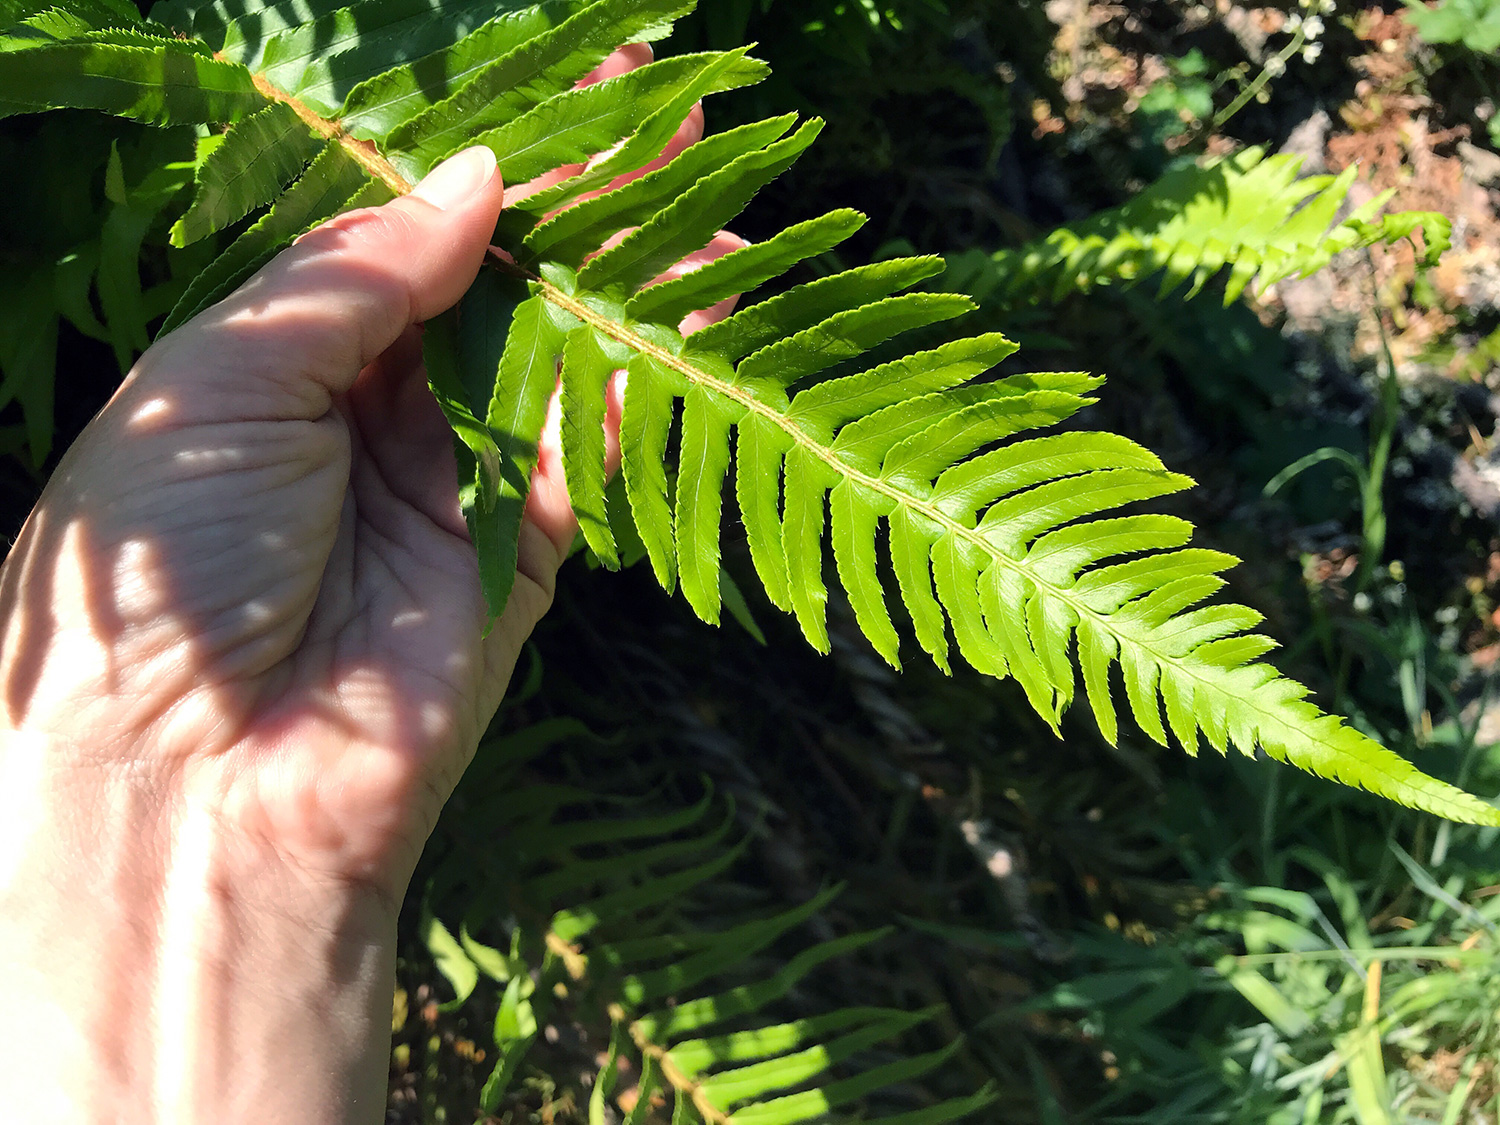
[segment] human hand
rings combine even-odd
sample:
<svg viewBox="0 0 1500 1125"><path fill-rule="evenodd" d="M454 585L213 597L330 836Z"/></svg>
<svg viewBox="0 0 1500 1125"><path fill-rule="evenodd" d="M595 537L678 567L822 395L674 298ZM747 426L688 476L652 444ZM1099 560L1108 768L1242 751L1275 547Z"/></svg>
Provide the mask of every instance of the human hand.
<svg viewBox="0 0 1500 1125"><path fill-rule="evenodd" d="M314 1121L377 1120L383 1097L395 915L421 848L498 704L522 643L550 603L556 571L575 536L552 419L521 531L518 580L504 614L487 637L476 561L458 505L451 433L424 382L419 323L453 305L476 276L503 200L492 156L482 148L456 156L405 197L382 208L349 213L306 235L231 296L151 348L59 466L0 573L0 781L21 815L1 832L0 955L17 968L14 996L40 1014L35 1021L0 1020L0 1071L36 1100L30 1119L199 1120ZM727 236L694 258L705 261L738 244ZM696 139L697 118L686 123L674 151ZM618 427L618 380L608 424ZM629 49L605 67L631 64ZM693 328L728 310L695 316Z"/></svg>

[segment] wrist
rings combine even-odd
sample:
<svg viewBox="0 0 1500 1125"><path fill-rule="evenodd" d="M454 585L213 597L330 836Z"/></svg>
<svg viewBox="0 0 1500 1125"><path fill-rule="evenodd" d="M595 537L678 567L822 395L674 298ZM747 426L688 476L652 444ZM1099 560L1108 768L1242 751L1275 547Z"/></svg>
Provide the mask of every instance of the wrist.
<svg viewBox="0 0 1500 1125"><path fill-rule="evenodd" d="M227 832L213 804L124 769L78 764L80 755L39 736L0 731L0 782L22 815L0 826L0 960L8 966L13 1013L0 1021L0 1087L21 1093L28 1120L288 1122L380 1121L384 1098L395 922L388 899L370 889L322 880L291 869L283 858Z"/></svg>

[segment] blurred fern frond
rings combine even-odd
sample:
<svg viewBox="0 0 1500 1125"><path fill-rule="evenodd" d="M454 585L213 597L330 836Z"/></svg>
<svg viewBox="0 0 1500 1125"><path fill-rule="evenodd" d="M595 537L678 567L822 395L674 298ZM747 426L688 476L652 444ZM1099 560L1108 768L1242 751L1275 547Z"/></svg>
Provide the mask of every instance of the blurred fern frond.
<svg viewBox="0 0 1500 1125"><path fill-rule="evenodd" d="M1424 241L1423 261L1431 265L1450 244L1451 222L1440 213L1419 211L1379 214L1392 192L1381 193L1339 219L1358 169L1352 166L1340 174L1299 177L1302 157L1250 148L1219 159L1172 170L1124 204L1061 227L1022 247L993 254L983 268L965 275L977 298L1012 304L1056 300L1103 285L1133 285L1160 274L1159 298L1190 282L1189 297L1196 296L1207 281L1227 269L1223 300L1226 306L1238 299L1251 282L1263 287L1290 276L1305 277L1327 266L1334 256L1346 250L1407 239L1421 229Z"/></svg>
<svg viewBox="0 0 1500 1125"><path fill-rule="evenodd" d="M836 887L776 915L729 911L708 893L721 886L745 847L729 842L734 810L707 796L693 805L663 812L639 807L645 802L526 778L526 763L578 729L567 721L531 728L485 744L459 801L478 801L484 815L445 816L421 931L435 964L455 989L454 1008L488 987L498 998L492 1032L497 1054L479 1099L484 1114L504 1113L525 1060L549 1025L579 1026L608 1046L590 1092L589 1121L604 1121L606 1106L618 1106L625 1122L670 1121L692 1125L788 1125L858 1108L878 1114L860 1119L926 1125L957 1121L991 1102L990 1091L904 1108L901 1095L879 1091L915 1081L944 1064L959 1044L909 1055L893 1045L936 1013L863 1006L799 1016L791 997L830 960L855 953L883 935L880 930L824 940L775 959L766 955L832 902ZM439 921L445 902L463 904L454 926Z"/></svg>

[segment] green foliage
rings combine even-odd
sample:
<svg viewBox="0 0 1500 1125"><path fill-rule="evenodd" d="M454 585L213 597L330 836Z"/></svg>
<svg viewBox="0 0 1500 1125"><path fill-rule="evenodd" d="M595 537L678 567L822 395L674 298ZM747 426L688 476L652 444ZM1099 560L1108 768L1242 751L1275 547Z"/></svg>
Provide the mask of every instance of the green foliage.
<svg viewBox="0 0 1500 1125"><path fill-rule="evenodd" d="M1029 245L995 254L989 276L972 279L981 289L975 295L1009 303L1057 299L1102 285L1131 285L1160 274L1159 299L1191 280L1188 297L1196 295L1210 278L1228 269L1223 299L1227 307L1253 282L1263 288L1289 276L1305 277L1325 267L1334 255L1346 250L1409 238L1420 228L1425 242L1423 261L1430 266L1450 244L1450 220L1434 211L1377 215L1390 193L1375 197L1342 220L1336 218L1355 177L1353 166L1338 176L1298 176L1302 158L1253 148L1201 165L1188 164L1169 172L1123 205L1060 228Z"/></svg>
<svg viewBox="0 0 1500 1125"><path fill-rule="evenodd" d="M797 185L836 200L853 201L861 190L873 190L910 217L930 199L929 168L942 163L955 175L972 150L985 171L991 171L1014 126L1011 74L1044 96L1056 87L1046 63L1054 28L1039 4L1021 0L727 0L702 6L679 23L671 42L681 49L726 48L749 41L778 61L775 75L763 86L715 111L735 124L799 106L826 116L830 124L823 140L798 170ZM955 127L938 137L920 124L924 114L940 105ZM911 221L886 234L913 236ZM972 181L976 192L985 190L982 173Z"/></svg>
<svg viewBox="0 0 1500 1125"><path fill-rule="evenodd" d="M1116 739L1118 692L1148 738L1269 755L1448 817L1494 823L1491 807L1419 773L1403 759L1305 700L1305 691L1260 660L1271 649L1252 610L1210 602L1232 557L1192 546L1186 521L1142 510L1190 483L1128 439L1070 428L1100 381L1074 372L991 375L1015 347L997 332L932 343L930 333L974 308L966 297L916 289L942 269L937 258L901 258L838 271L749 304L724 322L683 337L681 318L838 248L863 221L847 209L809 219L670 283L654 284L661 271L705 244L808 149L822 123L779 117L716 134L626 187L585 199L623 171L654 161L693 101L761 81L766 69L739 48L671 58L581 90L574 84L622 40L658 39L691 4L681 0L456 3L446 12L367 0L364 4L160 5L149 24L84 2L15 20L0 42L0 103L11 114L67 104L154 123L212 125L170 178L132 178L118 159L105 171L109 201L124 213L98 240L114 262L134 262L145 233L174 199L187 207L170 236L178 246L229 244L211 263L179 279L165 332L218 300L299 233L343 209L384 201L467 143L488 144L510 183L592 158L594 165L508 210L498 234L516 264L496 264L425 337L431 384L459 440L462 492L491 613L502 610L513 578L517 536L548 398L561 377L563 466L588 547L606 567L645 557L660 582L713 622L732 591L719 557L727 482L760 584L819 650L829 649L827 553L862 634L894 666L906 633L945 671L954 647L976 669L1012 680L1054 728L1081 691L1102 734ZM435 874L427 940L462 1001L486 978L503 987L493 1027L499 1057L482 1099L498 1108L564 990L614 1029L592 1112L602 1118L616 1059L632 1058L645 1088L677 1091L678 1120L808 1120L942 1061L942 1053L876 1061L853 1077L834 1068L915 1022L900 1012L858 1011L788 1020L774 1010L801 970L846 945L819 945L781 971L726 992L722 980L820 907L714 926L681 905L733 859L713 835L692 835L700 815L597 817L605 799L516 782L483 815L509 828L503 864L534 908L487 945L477 935L497 914L449 929L441 921L486 839ZM1319 269L1337 251L1423 232L1431 256L1447 233L1432 215L1377 216L1380 200L1335 223L1350 177L1295 180L1296 162L1251 151L1202 168L1182 168L1124 207L995 259L989 296L1014 301L1164 273L1163 292L1229 269L1228 300L1249 284ZM127 270L96 269L101 328L126 363L161 307ZM51 328L0 354L5 396L22 400L33 436L49 432ZM626 368L621 484L607 488L602 428L605 380ZM54 311L19 300L61 288L36 285L17 297L23 323L87 322L72 273ZM984 1095L895 1117L912 1125L947 1120L980 1106ZM478 774L513 778L503 753Z"/></svg>
<svg viewBox="0 0 1500 1125"><path fill-rule="evenodd" d="M172 243L179 246L194 242L240 219L276 198L322 148L297 116L285 103L275 103L234 125L227 132L214 138L213 146L197 171L195 195L191 207L172 227Z"/></svg>
<svg viewBox="0 0 1500 1125"><path fill-rule="evenodd" d="M1246 1085L1245 1094L1263 1106L1280 1103L1279 1116L1289 1120L1356 1121L1363 1125L1399 1120L1400 1106L1422 1107L1425 1120L1446 1120L1469 1099L1479 1078L1471 1062L1448 1090L1427 1076L1387 1067L1386 1051L1421 1059L1459 1048L1477 1060L1493 1056L1497 1043L1493 1024L1496 904L1491 899L1476 910L1454 896L1473 890L1456 881L1443 889L1394 842L1391 851L1413 878L1410 927L1372 936L1357 888L1330 865L1320 872L1328 887L1327 897L1269 887L1247 888L1231 908L1206 918L1204 927L1232 932L1244 942L1245 953L1223 956L1216 969L1265 1021L1243 1031L1244 1047L1274 1043L1274 1065Z"/></svg>
<svg viewBox="0 0 1500 1125"><path fill-rule="evenodd" d="M919 1077L946 1062L954 1047L912 1055L892 1055L887 1046L936 1014L864 1006L793 1017L789 997L826 963L861 950L885 935L881 930L827 939L769 963L762 954L822 912L838 893L831 888L780 914L728 917L703 894L739 859L744 847L728 841L735 813L710 797L666 813L643 807L645 801L528 777L528 763L585 732L576 722L554 721L485 743L429 850L428 895L420 932L437 968L454 989L453 1010L489 989L497 993L491 1033L498 1052L478 1100L483 1113L503 1115L543 1025L580 1023L607 1035L611 1047L591 1092L590 1121L601 1121L621 1068L638 1075L635 1106L626 1120L644 1120L653 1100L670 1102L675 1123L785 1125L860 1106L892 1106L875 1092ZM872 1120L928 1125L957 1120L989 1104L989 1092L892 1115L880 1110ZM449 902L463 904L453 926L441 922ZM509 905L503 915L487 905L504 899Z"/></svg>
<svg viewBox="0 0 1500 1125"><path fill-rule="evenodd" d="M7 448L26 449L32 467L39 470L52 449L57 336L61 322L111 347L123 371L148 344L148 325L179 297L192 271L203 266L202 254L186 255L173 261L173 276L142 276L141 246L192 179L193 137L184 131L113 131L99 119L74 114L44 119L26 144L0 142L0 155L16 168L35 162L35 170L18 183L14 208L0 225L7 260L0 292L0 406L17 402L23 421L8 435Z"/></svg>
<svg viewBox="0 0 1500 1125"><path fill-rule="evenodd" d="M1163 1125L1328 1122L1452 1122L1482 1118L1495 1109L1496 1090L1487 1064L1500 1048L1495 1012L1500 904L1495 899L1494 830L1441 826L1435 834L1404 817L1371 819L1298 785L1278 787L1261 772L1242 771L1241 799L1229 816L1174 811L1162 828L1195 885L1212 888L1202 913L1156 935L1166 944L1149 945L1100 930L1076 938L1077 973L995 1021L998 1026L1037 1013L1077 1013L1117 1061L1123 1078L1090 1116ZM1429 750L1458 751L1470 768L1492 779L1497 763L1493 748L1474 744L1474 727L1449 720L1435 730ZM1153 1109L1138 1116L1122 1112L1122 1104L1144 1093Z"/></svg>
<svg viewBox="0 0 1500 1125"><path fill-rule="evenodd" d="M1445 61L1462 62L1473 83L1472 91L1466 99L1482 106L1494 104L1496 90L1496 60L1500 45L1500 4L1492 0L1441 0L1430 6L1420 0L1402 0L1406 5L1406 19L1426 42L1448 49L1436 52L1438 67ZM1474 122L1476 127L1482 124L1492 148L1500 149L1500 117L1491 113Z"/></svg>
<svg viewBox="0 0 1500 1125"><path fill-rule="evenodd" d="M264 104L252 85L248 71L217 61L201 52L176 45L178 41L144 35L117 40L73 37L56 42L40 35L24 39L12 32L4 46L4 96L0 98L0 116L62 108L92 109L157 125L232 121Z"/></svg>
<svg viewBox="0 0 1500 1125"><path fill-rule="evenodd" d="M1443 0L1435 6L1430 6L1420 0L1402 0L1407 6L1406 18L1428 42L1436 44L1460 43L1478 56L1488 56L1500 48L1500 4L1490 0Z"/></svg>
<svg viewBox="0 0 1500 1125"><path fill-rule="evenodd" d="M226 293L298 233L339 210L388 198L451 149L480 138L513 180L594 155L595 163L502 219L501 239L524 270L486 270L459 310L427 328L429 376L462 446L463 492L492 608L503 602L543 410L562 369L565 467L590 551L608 566L644 559L705 618L748 611L719 558L725 480L765 592L827 648L825 539L850 608L876 649L894 663L907 633L947 671L953 642L978 667L1010 676L1052 724L1077 694L1075 663L1099 727L1113 737L1119 688L1148 736L1269 751L1448 814L1489 817L1310 705L1262 662L1253 612L1203 604L1232 558L1189 547L1185 522L1141 510L1186 483L1147 451L1114 435L1039 431L1087 405L1095 382L1073 374L991 377L1013 345L992 333L939 345L928 333L970 307L950 294L914 293L942 264L914 257L838 272L830 257L865 219L846 209L805 220L677 281L649 285L656 270L701 243L803 150L791 118L755 122L696 144L663 171L580 205L576 200L655 156L697 97L757 83L766 71L739 48L673 58L585 91L570 86L619 36L655 40L684 5L418 3L162 3L144 25L125 6L74 0L45 12L5 5L0 81L18 92L12 115L64 100L137 119L203 121L163 133L153 154L131 120L112 160L108 131L90 154L98 199L78 203L85 159L27 159L23 165L70 171L36 187L72 220L95 213L100 224L33 253L0 304L0 403L19 399L37 466L50 438L52 340L63 317L112 346L125 367L171 304L170 329ZM646 1122L651 1090L682 1106L680 1121L775 1121L823 1113L829 1098L917 1125L977 1111L987 1095L916 1109L862 1100L871 1088L943 1060L880 1050L927 1013L794 1008L805 970L864 945L865 935L820 942L776 968L802 912L771 920L711 897L736 855L706 806L664 816L601 782L571 793L522 772L523 750L488 744L431 886L422 935L460 1003L485 1006L497 1052L483 1100L499 1110L536 1067L542 1031L580 1020L611 1043L587 1110L604 1120L617 1067L635 1071L643 1097L624 1121ZM1152 1122L1371 1119L1413 1094L1393 1053L1489 1048L1491 928L1412 878L1425 910L1414 933L1372 935L1342 889L1284 894L1284 873L1266 873L1266 887L1231 888L1204 926L1224 929L1189 958L1112 938L1078 944L1102 968L1011 1014L1088 1012L1131 1076L1164 1103ZM1130 204L983 265L974 279L990 310L1163 274L1166 289L1230 272L1226 304L1246 285L1319 269L1337 251L1423 232L1431 258L1447 233L1436 216L1375 216L1380 204L1335 224L1348 177L1296 180L1295 161L1249 151L1207 168L1182 168ZM707 4L687 28L728 49L762 16L883 81L902 29L961 3L797 3ZM978 105L1003 139L1011 121L1004 84L945 59L913 80L893 74L879 95L945 92ZM629 368L622 478L603 484L603 383L614 368ZM785 272L827 277L753 304L717 328L681 339L680 318L733 294L786 283ZM1191 56L1145 106L1165 119L1202 107L1205 82ZM1230 1029L1218 1058L1157 1018L1206 995L1214 1006L1198 1028ZM342 135L330 142L265 84L381 149L393 168L372 167ZM141 276L137 253L178 212L171 279ZM244 79L201 64L204 45L261 81L248 109L227 98ZM1364 1015L1371 962L1402 1001L1372 1021ZM127 93L125 79L170 73L188 89ZM866 121L833 123L880 149L879 100ZM603 237L639 226L633 243L588 262ZM4 55L46 50L67 66L7 65ZM1469 873L1438 888L1464 901L1488 878ZM1189 845L1176 820L1160 833L1173 856ZM807 94L830 68L803 66L797 92ZM913 355L888 341L904 329L923 333ZM786 108L786 87L765 83L758 98ZM1483 1085L1472 1066L1449 1099ZM1089 832L1082 806L1058 831ZM1418 1103L1456 1105L1421 1087ZM1203 816L1193 794L1171 805ZM1244 836L1215 822L1208 837ZM1139 293L1131 309L1162 313Z"/></svg>
<svg viewBox="0 0 1500 1125"><path fill-rule="evenodd" d="M1315 892L1267 885L1220 887L1220 907L1205 915L1175 949L1153 951L1104 932L1078 939L1078 951L1090 969L1007 1014L1097 1012L1099 1036L1130 1074L1125 1088L1152 1092L1153 1111L1141 1117L1111 1113L1111 1120L1177 1124L1217 1122L1235 1125L1462 1120L1461 1110L1491 1104L1484 1063L1500 1046L1495 1020L1496 904L1492 896L1473 907L1463 900L1481 888L1456 877L1440 886L1393 843L1391 853L1416 868L1404 891L1403 928L1373 932L1366 906L1371 888L1350 882L1309 848L1297 857L1318 866L1321 885ZM1208 1015L1194 1014L1210 1041L1185 1044L1186 1005L1208 1003Z"/></svg>

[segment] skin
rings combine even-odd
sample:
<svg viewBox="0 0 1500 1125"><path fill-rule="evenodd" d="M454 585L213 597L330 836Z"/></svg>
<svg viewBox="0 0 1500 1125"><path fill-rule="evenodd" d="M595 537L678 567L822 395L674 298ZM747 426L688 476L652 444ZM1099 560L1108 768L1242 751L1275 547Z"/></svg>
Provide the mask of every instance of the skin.
<svg viewBox="0 0 1500 1125"><path fill-rule="evenodd" d="M420 323L456 303L480 269L505 193L487 150L469 150L433 172L409 197L332 220L302 238L227 299L152 347L61 462L0 571L0 787L17 813L0 826L0 956L9 982L0 1006L0 1083L16 1121L368 1123L383 1119L397 912L421 849L499 704L522 644L551 602L556 575L577 530L563 482L553 408L522 530L518 582L503 616L487 637L476 560L458 507L451 436L427 388L420 360ZM650 54L628 47L592 77L641 64ZM673 273L743 244L726 234ZM663 159L702 134L696 110ZM611 388L610 451L616 457L620 378ZM683 322L688 332L726 314L729 303Z"/></svg>

